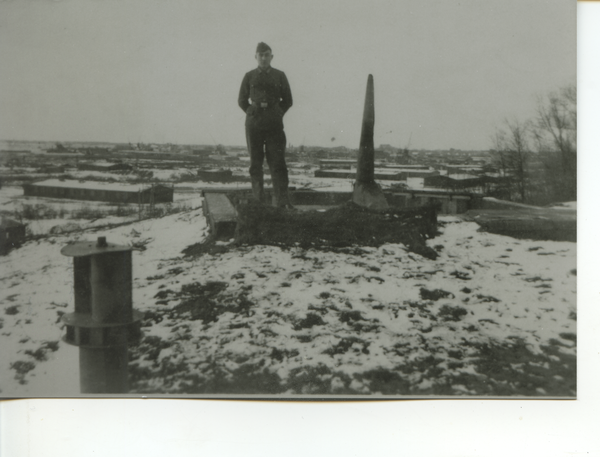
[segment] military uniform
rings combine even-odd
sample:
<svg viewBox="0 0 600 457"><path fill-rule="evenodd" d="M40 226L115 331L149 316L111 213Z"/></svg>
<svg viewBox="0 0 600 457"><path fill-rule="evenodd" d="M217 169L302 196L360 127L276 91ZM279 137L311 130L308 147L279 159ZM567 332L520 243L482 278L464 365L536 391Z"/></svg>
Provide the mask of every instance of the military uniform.
<svg viewBox="0 0 600 457"><path fill-rule="evenodd" d="M292 105L292 96L289 83L284 72L271 67L263 70L259 67L245 74L241 86L238 99L239 106L246 114L245 127L247 145L251 158L250 173L254 198L264 200L263 161L266 156L273 184L275 206L288 206L290 203L288 195L288 173L285 158L286 139L283 123L283 116Z"/></svg>

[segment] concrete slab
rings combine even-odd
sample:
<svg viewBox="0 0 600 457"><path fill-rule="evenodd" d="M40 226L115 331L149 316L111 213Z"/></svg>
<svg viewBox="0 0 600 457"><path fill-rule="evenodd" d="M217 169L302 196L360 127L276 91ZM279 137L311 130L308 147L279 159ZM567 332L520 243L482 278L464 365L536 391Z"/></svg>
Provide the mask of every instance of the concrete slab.
<svg viewBox="0 0 600 457"><path fill-rule="evenodd" d="M228 239L233 238L237 224L237 211L225 193L205 193L204 200L203 211L210 225L213 235L218 239Z"/></svg>
<svg viewBox="0 0 600 457"><path fill-rule="evenodd" d="M462 217L466 220L474 221L486 231L493 233L510 236L515 238L541 240L568 241L577 242L577 212L573 210L558 210L546 208L536 208L528 207L516 208L493 210L487 209L467 211Z"/></svg>

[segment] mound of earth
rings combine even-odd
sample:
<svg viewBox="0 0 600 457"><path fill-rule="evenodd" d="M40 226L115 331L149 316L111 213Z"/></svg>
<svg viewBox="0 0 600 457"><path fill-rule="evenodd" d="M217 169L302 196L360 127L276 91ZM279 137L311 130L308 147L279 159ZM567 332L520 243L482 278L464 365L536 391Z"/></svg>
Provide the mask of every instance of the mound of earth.
<svg viewBox="0 0 600 457"><path fill-rule="evenodd" d="M402 243L412 251L430 259L438 258L436 251L426 245L425 240L434 237L437 231L437 220L435 207L407 208L394 208L384 211L370 210L349 202L325 211L291 211L263 205L255 201L235 205L239 215L235 236L236 244L285 246L320 249L360 246L378 247L386 243Z"/></svg>

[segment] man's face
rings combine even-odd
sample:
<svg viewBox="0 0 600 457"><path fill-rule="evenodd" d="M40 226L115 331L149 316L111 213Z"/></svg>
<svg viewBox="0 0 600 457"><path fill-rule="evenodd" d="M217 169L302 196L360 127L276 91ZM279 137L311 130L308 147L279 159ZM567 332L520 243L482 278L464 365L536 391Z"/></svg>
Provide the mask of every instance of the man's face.
<svg viewBox="0 0 600 457"><path fill-rule="evenodd" d="M268 51L261 52L257 52L255 56L256 59L258 63L258 65L261 69L265 69L270 67L271 59L272 61L273 56L270 50L266 50Z"/></svg>

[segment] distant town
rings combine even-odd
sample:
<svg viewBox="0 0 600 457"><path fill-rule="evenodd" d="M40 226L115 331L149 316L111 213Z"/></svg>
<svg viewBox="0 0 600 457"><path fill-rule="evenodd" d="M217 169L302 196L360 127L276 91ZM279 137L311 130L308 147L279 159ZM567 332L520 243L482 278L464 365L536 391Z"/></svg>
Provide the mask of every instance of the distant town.
<svg viewBox="0 0 600 457"><path fill-rule="evenodd" d="M124 159L147 158L159 160L176 158L194 161L201 159L209 163L220 164L224 162L234 162L247 156L247 146L225 146L221 144L211 145L180 144L84 142L61 142L0 140L0 150L3 165L15 159L27 160L25 154L53 154L49 158L67 161L69 157L119 158ZM439 149L435 150L402 148L382 143L375 151L375 159L401 164L411 164L416 163L433 165L439 163L464 164L485 164L491 161L489 150L479 150ZM320 159L354 159L358 149L351 149L343 146L333 147L311 146L296 146L289 144L286 153L286 160L290 162L307 161L316 161Z"/></svg>
<svg viewBox="0 0 600 457"><path fill-rule="evenodd" d="M200 168L199 172L192 174L200 180L203 173L215 177L227 178L231 176L223 171L247 166L250 162L246 146L138 143L69 142L13 141L0 141L0 163L5 169L0 175L5 184L18 179L20 184L41 178L40 173L54 177L74 169L81 170L115 172L120 171L143 180L153 179L150 169ZM383 169L378 171L377 178L416 188L431 187L478 189L487 193L498 193L498 183L504 174L495 164L489 151L467 151L454 149L436 150L399 148L388 144L381 144L375 151L376 167ZM320 168L314 172L316 177L342 178L351 177L345 170L352 170L358 150L344 147L296 146L289 144L286 153L286 159L291 168ZM35 169L36 173L29 176L19 175L9 172L22 167Z"/></svg>

